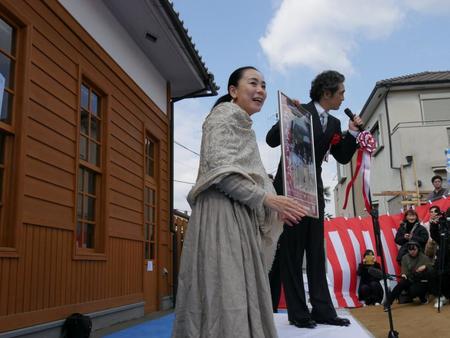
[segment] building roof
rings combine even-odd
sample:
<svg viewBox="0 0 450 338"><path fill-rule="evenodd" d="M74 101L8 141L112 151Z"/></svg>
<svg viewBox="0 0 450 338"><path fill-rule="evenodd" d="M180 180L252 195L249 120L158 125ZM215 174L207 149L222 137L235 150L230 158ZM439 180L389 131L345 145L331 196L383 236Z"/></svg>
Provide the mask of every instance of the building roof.
<svg viewBox="0 0 450 338"><path fill-rule="evenodd" d="M219 88L214 81L214 76L208 69L179 15L175 10L171 1L167 0L103 0L112 13L154 65L160 73L170 84L172 100L176 101L184 98L216 95Z"/></svg>
<svg viewBox="0 0 450 338"><path fill-rule="evenodd" d="M403 85L423 83L431 83L450 82L450 71L439 71L433 72L429 71L425 71L420 73L410 74L378 81L376 84L377 86L398 85Z"/></svg>
<svg viewBox="0 0 450 338"><path fill-rule="evenodd" d="M407 89L410 90L417 89L438 88L443 86L450 87L450 71L426 71L418 73L410 74L377 81L375 86L364 105L361 111L361 116L369 114L370 116L389 91L398 90L403 90Z"/></svg>

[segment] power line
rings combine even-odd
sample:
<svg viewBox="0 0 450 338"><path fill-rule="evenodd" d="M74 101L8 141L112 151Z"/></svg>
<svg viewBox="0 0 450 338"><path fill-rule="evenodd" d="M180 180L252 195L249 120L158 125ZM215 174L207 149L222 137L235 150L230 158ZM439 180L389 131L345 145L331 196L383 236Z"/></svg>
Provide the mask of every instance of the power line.
<svg viewBox="0 0 450 338"><path fill-rule="evenodd" d="M195 183L193 182L189 182L185 181L177 180L174 179L173 181L178 183L182 183L186 184L195 185Z"/></svg>
<svg viewBox="0 0 450 338"><path fill-rule="evenodd" d="M200 154L192 150L180 143L175 140L174 139L174 143L183 148L194 154L198 156L200 156Z"/></svg>

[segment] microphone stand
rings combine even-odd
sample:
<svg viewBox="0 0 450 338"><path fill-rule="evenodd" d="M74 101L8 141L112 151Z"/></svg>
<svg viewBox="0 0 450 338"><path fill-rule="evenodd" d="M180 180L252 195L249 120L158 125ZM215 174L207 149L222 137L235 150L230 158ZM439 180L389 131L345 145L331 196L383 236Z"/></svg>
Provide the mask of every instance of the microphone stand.
<svg viewBox="0 0 450 338"><path fill-rule="evenodd" d="M376 242L377 252L380 257L383 276L384 287L386 292L386 298L390 292L387 283L387 276L386 272L385 259L382 246L380 228L378 216L378 211L373 206L371 198L369 192L369 202L371 206L371 211L370 213L372 220L375 237ZM391 307L389 305L388 312L389 323L390 329L388 334L388 338L395 338L399 337L399 332L394 330L393 320L391 311ZM354 121L355 116L349 108L345 108L344 113L351 119L349 120ZM361 132L365 129L359 124L358 128Z"/></svg>
<svg viewBox="0 0 450 338"><path fill-rule="evenodd" d="M387 280L386 267L384 254L382 246L380 228L378 216L378 210L372 207L370 213L372 220L375 238L377 251L379 257L381 261L381 267L383 275L383 280L384 286L386 293L386 298L391 293L388 287ZM388 334L388 338L395 338L399 337L398 331L394 330L393 318L392 316L391 307L389 306L387 311L388 315L390 329Z"/></svg>

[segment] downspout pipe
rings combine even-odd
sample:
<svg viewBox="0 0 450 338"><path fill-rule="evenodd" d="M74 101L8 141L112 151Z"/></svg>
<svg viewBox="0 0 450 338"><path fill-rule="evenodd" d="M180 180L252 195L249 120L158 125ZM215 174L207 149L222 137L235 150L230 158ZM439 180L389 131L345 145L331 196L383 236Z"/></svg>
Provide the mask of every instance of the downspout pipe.
<svg viewBox="0 0 450 338"><path fill-rule="evenodd" d="M387 89L386 93L384 97L384 101L385 107L386 117L388 132L389 146L390 166L391 169L399 170L400 176L401 191L402 190L404 189L401 176L402 175L401 168L399 167L395 167L393 163L393 152L392 141L391 132L390 119L388 101L388 96L390 91L390 87L387 87Z"/></svg>
<svg viewBox="0 0 450 338"><path fill-rule="evenodd" d="M177 261L178 254L177 251L177 235L175 231L174 218L174 180L173 182L174 174L174 104L172 100L170 102L170 140L169 144L170 154L170 164L169 173L170 177L169 188L171 196L169 204L170 212L169 219L170 225L169 229L172 234L172 245L173 249L172 254L172 260L173 292L172 290L173 298L173 305L175 308L176 300L176 296L178 280Z"/></svg>

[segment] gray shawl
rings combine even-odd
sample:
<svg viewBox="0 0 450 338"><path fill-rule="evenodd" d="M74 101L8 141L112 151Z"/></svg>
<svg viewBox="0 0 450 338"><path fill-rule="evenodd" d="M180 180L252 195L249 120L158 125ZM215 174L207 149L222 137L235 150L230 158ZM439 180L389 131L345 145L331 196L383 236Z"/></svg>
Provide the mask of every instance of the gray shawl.
<svg viewBox="0 0 450 338"><path fill-rule="evenodd" d="M267 193L276 193L262 163L256 140L255 134L252 128L252 121L249 115L236 104L229 102L224 102L215 107L206 118L203 124L203 132L199 168L197 182L188 195L188 201L192 207L198 195L230 174L239 174L252 182ZM277 213L261 205L255 209L258 222L257 227L260 232L262 241L261 247L264 259L264 263L267 270L271 268L278 239L283 229L282 222L278 220Z"/></svg>

